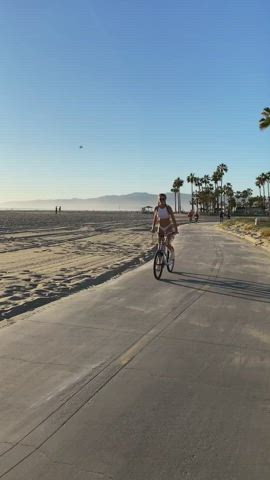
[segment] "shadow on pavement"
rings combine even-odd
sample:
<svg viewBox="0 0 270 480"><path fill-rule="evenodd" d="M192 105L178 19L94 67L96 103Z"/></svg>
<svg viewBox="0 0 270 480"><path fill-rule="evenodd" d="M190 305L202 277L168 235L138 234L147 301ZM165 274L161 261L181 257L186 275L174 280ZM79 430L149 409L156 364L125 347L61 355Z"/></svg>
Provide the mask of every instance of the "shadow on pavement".
<svg viewBox="0 0 270 480"><path fill-rule="evenodd" d="M188 272L180 272L174 271L172 274L182 276L178 278L169 279L163 278L161 281L188 288L200 290L207 286L207 292L239 298L251 301L261 302L270 304L270 285L265 283L261 283L236 279L227 277L219 277Z"/></svg>

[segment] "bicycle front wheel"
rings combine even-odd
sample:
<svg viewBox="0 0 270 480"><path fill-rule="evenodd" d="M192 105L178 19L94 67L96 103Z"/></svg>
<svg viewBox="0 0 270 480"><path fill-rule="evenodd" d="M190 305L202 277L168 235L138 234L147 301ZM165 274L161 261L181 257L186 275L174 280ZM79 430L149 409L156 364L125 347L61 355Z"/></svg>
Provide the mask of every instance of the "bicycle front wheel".
<svg viewBox="0 0 270 480"><path fill-rule="evenodd" d="M154 258L153 269L154 276L158 281L161 277L164 266L163 252L157 251Z"/></svg>
<svg viewBox="0 0 270 480"><path fill-rule="evenodd" d="M170 272L172 272L174 268L175 261L174 256L173 258L170 254L170 252L168 249L167 254L167 270Z"/></svg>

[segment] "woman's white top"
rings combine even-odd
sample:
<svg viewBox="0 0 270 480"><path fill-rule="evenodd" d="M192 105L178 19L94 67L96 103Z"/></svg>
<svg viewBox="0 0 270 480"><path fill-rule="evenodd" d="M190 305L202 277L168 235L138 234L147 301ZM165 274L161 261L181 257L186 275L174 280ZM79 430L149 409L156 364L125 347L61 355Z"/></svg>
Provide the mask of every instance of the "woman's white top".
<svg viewBox="0 0 270 480"><path fill-rule="evenodd" d="M169 219L170 217L170 215L166 206L163 208L159 207L158 210L158 215L160 219Z"/></svg>

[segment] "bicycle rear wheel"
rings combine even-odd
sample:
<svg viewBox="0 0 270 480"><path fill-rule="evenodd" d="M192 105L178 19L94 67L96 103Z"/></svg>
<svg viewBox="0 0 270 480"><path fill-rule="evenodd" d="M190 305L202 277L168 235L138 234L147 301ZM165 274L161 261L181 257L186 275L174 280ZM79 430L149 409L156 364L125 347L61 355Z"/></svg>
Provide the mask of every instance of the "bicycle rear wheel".
<svg viewBox="0 0 270 480"><path fill-rule="evenodd" d="M158 281L161 277L164 266L164 263L163 254L161 251L157 251L154 258L153 269L154 276Z"/></svg>
<svg viewBox="0 0 270 480"><path fill-rule="evenodd" d="M170 252L168 249L167 254L167 270L170 272L172 272L174 268L175 261L174 257L172 258L170 254Z"/></svg>

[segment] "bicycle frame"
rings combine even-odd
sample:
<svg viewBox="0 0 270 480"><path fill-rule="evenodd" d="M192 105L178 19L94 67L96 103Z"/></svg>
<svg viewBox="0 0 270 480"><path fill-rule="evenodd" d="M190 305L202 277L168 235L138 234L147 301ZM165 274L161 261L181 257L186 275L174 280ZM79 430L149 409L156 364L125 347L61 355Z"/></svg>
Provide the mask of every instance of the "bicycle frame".
<svg viewBox="0 0 270 480"><path fill-rule="evenodd" d="M168 257L168 252L171 253L169 249L165 239L163 238L164 239L159 239L157 245L157 251L161 252L163 256L163 261L164 265L168 266L170 263L170 259L168 263L167 259Z"/></svg>

